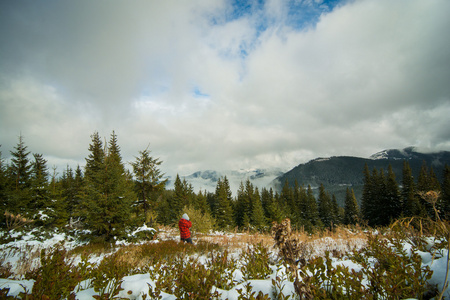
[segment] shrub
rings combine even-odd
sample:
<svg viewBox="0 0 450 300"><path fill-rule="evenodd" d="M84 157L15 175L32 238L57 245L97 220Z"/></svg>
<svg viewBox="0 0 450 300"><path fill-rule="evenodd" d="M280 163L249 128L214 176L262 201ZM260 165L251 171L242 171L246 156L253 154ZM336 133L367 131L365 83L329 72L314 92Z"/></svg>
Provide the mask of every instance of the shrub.
<svg viewBox="0 0 450 300"><path fill-rule="evenodd" d="M41 266L34 272L30 274L36 275L31 279L35 280L32 291L32 299L73 299L74 296L73 291L75 287L80 281L80 275L77 268L72 265L72 261L68 260L67 251L58 247L56 247L47 252L44 250L41 251L41 260L40 258Z"/></svg>
<svg viewBox="0 0 450 300"><path fill-rule="evenodd" d="M248 246L246 251L242 252L241 256L241 260L243 263L241 270L244 275L246 279L266 279L268 275L272 273L269 263L269 253L267 249L260 243L254 245Z"/></svg>

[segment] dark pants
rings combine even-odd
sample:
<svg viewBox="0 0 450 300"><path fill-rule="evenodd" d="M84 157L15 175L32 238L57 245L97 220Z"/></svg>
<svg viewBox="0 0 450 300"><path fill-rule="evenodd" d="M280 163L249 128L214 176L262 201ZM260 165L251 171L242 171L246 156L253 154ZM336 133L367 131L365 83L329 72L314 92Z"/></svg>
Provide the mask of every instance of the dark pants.
<svg viewBox="0 0 450 300"><path fill-rule="evenodd" d="M188 243L193 244L192 240L190 237L186 239L181 238L181 241Z"/></svg>

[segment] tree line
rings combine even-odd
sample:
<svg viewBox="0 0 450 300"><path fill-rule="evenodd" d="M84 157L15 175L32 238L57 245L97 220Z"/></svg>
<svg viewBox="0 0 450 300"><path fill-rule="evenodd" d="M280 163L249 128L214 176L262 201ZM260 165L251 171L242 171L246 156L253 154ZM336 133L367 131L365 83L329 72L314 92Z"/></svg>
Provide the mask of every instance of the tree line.
<svg viewBox="0 0 450 300"><path fill-rule="evenodd" d="M83 230L90 239L111 240L124 237L133 229L146 224L150 226L157 224L172 225L176 224L182 213L188 211L196 216L198 228L207 224L206 229L268 230L273 221L279 222L289 216L293 227L311 230L343 224L366 223L371 226L382 226L399 217L414 216L433 216L432 206L422 199L418 192L433 190L441 192L437 207L444 218L450 213L450 169L446 165L444 169L443 183L439 183L432 169L424 165L417 181L412 177L408 162L404 163L403 179L399 185L391 168L387 170L368 170L367 164L364 170L365 179L362 200L359 206L352 189L348 187L344 207L339 207L335 196L328 193L322 184L318 189L317 197L311 186L300 186L297 181L292 188L287 181L280 191L256 187L248 180L242 183L233 198L227 177L219 178L214 192L201 191L195 193L191 184L177 175L172 189L166 189L167 180L160 169L161 160L152 156L148 148L141 151L129 165L131 169L127 168L121 156L117 135L112 131L108 142L103 143L98 131L92 134L84 169L78 166L75 170L68 166L58 177L55 168L51 173L42 154L30 154L21 135L15 148L11 152L10 162L6 163L0 153L0 206L3 211L34 221L26 226L72 228ZM0 216L0 226L7 228L7 214Z"/></svg>

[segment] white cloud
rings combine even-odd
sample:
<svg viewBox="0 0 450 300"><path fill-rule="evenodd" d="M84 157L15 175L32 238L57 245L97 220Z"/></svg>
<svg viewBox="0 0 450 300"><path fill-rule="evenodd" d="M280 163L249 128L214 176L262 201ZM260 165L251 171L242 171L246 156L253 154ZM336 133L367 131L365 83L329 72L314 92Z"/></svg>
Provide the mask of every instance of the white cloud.
<svg viewBox="0 0 450 300"><path fill-rule="evenodd" d="M447 82L450 77L450 41L445 37L450 26L450 1L440 0L399 2L383 0L344 1L332 9L320 1L298 2L294 8L283 1L268 1L239 15L226 1L111 2L105 5L101 2L49 2L46 7L30 2L2 4L0 23L0 40L0 70L1 138L3 157L15 144L21 131L32 151L70 162L84 161L91 135L96 130L108 139L112 130L116 130L125 160L130 160L149 145L154 154L162 159L164 172L185 174L201 169L251 168L272 165L288 168L317 156L338 155L369 155L385 148L415 145L432 148L449 148L448 121L450 87Z"/></svg>

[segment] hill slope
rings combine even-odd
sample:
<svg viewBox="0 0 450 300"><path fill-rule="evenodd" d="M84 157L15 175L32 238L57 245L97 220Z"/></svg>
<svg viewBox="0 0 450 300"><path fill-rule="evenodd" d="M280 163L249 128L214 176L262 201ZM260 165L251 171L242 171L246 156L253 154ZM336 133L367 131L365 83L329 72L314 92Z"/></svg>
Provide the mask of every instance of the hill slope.
<svg viewBox="0 0 450 300"><path fill-rule="evenodd" d="M387 170L390 163L396 176L398 184L402 179L403 162L407 160L411 167L414 178L417 178L424 161L428 167L432 167L437 176L441 181L443 168L446 164L450 165L450 152L446 151L431 153L422 153L411 147L401 150L395 149L385 150L375 154L369 158L365 158L346 156L341 156L326 158L319 158L297 166L274 180L274 186L280 189L287 180L290 186L294 186L296 180L300 185L310 186L316 190L322 183L330 194L334 194L341 206L345 198L346 187L350 187L354 189L356 197L360 202L364 180L363 171L366 163L370 170L377 169Z"/></svg>

